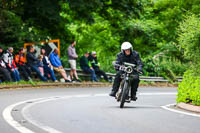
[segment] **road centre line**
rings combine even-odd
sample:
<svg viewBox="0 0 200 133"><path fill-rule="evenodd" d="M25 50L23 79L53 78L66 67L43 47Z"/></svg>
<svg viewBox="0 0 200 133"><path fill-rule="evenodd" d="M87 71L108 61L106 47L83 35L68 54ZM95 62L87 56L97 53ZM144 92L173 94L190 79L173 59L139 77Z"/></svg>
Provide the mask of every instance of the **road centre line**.
<svg viewBox="0 0 200 133"><path fill-rule="evenodd" d="M53 133L61 133L61 132L54 129L50 127L44 125L38 122L37 122L33 119L29 119L27 116L23 114L25 111L26 110L34 105L41 103L47 102L60 99L75 98L93 97L108 96L108 94L93 94L89 95L81 95L63 96L57 96L42 98L28 100L16 103L5 108L3 112L3 117L8 124L12 127L14 128L21 133L34 133L36 132L32 131L24 126L22 125L18 122L12 117L11 113L15 107L16 107L23 104L29 103L30 104L26 106L22 109L22 113L23 117L27 117L25 118L30 120L28 120L28 121L37 127L48 132ZM151 93L139 93L139 95L176 95L176 93L172 92L163 93L161 92L155 92Z"/></svg>

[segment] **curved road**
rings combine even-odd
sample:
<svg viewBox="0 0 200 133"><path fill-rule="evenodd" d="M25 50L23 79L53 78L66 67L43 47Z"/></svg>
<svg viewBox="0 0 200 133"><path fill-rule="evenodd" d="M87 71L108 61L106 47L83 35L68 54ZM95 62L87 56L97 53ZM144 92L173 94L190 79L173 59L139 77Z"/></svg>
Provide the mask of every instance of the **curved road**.
<svg viewBox="0 0 200 133"><path fill-rule="evenodd" d="M110 88L53 88L31 89L7 90L0 90L0 110L2 115L0 117L0 131L3 133L44 133L48 132L55 133L126 133L178 133L176 132L185 133L199 133L200 129L199 122L200 124L200 118L198 114L195 116L191 116L170 111L161 107L170 104L175 103L176 95L176 88L157 88L147 87L149 88L140 87L137 102L126 103L124 109L120 109L119 106L115 99L106 95L110 92Z"/></svg>

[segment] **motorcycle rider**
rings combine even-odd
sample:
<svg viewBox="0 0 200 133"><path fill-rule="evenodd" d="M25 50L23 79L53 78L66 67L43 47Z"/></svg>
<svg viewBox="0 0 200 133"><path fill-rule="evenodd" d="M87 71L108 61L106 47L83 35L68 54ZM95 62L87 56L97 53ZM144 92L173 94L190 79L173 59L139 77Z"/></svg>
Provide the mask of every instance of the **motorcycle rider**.
<svg viewBox="0 0 200 133"><path fill-rule="evenodd" d="M137 70L141 72L142 72L143 63L142 62L139 56L138 52L134 51L132 47L131 43L127 42L123 42L121 46L121 52L117 54L116 64L123 65L124 62L131 63L131 64L135 64L137 66ZM113 85L111 93L109 95L113 97L115 97L117 92L118 92L119 86L120 88L120 83L122 79L121 80L122 71L119 71L116 67L117 72ZM132 100L136 101L137 99L136 94L139 83L139 75L137 72L136 75L131 84L131 100Z"/></svg>

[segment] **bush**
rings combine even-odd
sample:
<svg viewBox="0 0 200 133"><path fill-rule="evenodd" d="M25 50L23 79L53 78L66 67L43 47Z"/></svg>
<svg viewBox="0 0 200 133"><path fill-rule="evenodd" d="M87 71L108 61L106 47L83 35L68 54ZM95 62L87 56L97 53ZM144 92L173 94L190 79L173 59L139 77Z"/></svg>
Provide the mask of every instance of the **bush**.
<svg viewBox="0 0 200 133"><path fill-rule="evenodd" d="M183 80L179 85L178 90L177 99L176 99L178 103L182 102L187 103L191 103L195 105L200 105L200 76L197 76L192 73L195 73L191 70L190 70L186 72L185 73L183 79Z"/></svg>
<svg viewBox="0 0 200 133"><path fill-rule="evenodd" d="M185 58L189 60L190 60L190 70L187 71L184 75L183 80L180 84L178 90L178 95L177 102L183 102L190 103L190 102L195 105L200 105L200 62L199 64L200 58L200 49L199 45L200 39L200 18L197 16L193 14L190 14L186 16L184 21L181 23L178 31L179 31L178 45L183 52Z"/></svg>
<svg viewBox="0 0 200 133"><path fill-rule="evenodd" d="M178 46L183 53L185 58L193 62L191 65L193 66L194 70L199 70L200 62L199 64L200 58L200 49L199 45L200 39L200 18L197 16L193 14L190 14L185 16L185 20L181 23L178 31L179 35L178 42ZM196 71L197 73L200 71Z"/></svg>

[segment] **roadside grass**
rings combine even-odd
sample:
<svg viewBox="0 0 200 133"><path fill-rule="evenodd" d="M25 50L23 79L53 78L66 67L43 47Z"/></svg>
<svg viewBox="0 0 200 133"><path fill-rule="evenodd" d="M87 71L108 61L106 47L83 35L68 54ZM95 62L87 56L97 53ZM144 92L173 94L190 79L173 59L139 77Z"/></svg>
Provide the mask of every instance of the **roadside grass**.
<svg viewBox="0 0 200 133"><path fill-rule="evenodd" d="M9 85L10 87L18 85L21 86L26 85L30 85L34 87L41 87L39 86L45 83L46 84L44 85L51 86L52 83L56 83L51 81L46 82L40 81L22 81L24 80L17 82L6 82L0 83L0 86L7 86L9 89ZM161 82L145 81L140 81L139 86L142 87L177 87L178 85L178 83L173 83ZM110 87L112 86L113 82L112 80L112 82L108 82L103 79L101 79L100 82L94 82L96 83L100 83L100 85L104 84ZM88 83L91 84L91 81L86 80L82 80L81 84L85 85L86 84ZM57 84L57 86L61 86L63 85L60 81L60 84ZM52 86L54 86L53 84ZM49 85L48 84L49 82Z"/></svg>
<svg viewBox="0 0 200 133"><path fill-rule="evenodd" d="M42 81L26 81L22 80L18 82L4 82L0 83L0 85L19 85L26 84L30 84L34 86L39 84L42 83L46 83Z"/></svg>

